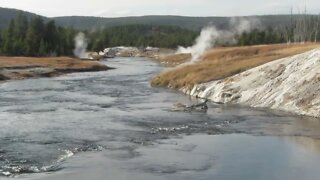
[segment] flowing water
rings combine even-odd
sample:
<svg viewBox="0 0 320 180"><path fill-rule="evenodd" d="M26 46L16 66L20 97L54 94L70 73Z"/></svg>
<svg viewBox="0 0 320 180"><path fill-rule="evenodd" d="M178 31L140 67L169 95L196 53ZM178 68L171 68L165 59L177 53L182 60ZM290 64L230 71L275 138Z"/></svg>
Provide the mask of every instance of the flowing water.
<svg viewBox="0 0 320 180"><path fill-rule="evenodd" d="M0 83L0 179L14 178L21 179L214 179L317 179L320 175L317 169L320 165L320 119L298 117L280 112L241 107L210 104L208 112L174 112L169 109L176 103L192 104L198 101L166 89L149 87L149 79L164 68L159 65L143 58L117 58L103 63L118 69L102 72L76 73L54 78L32 79Z"/></svg>

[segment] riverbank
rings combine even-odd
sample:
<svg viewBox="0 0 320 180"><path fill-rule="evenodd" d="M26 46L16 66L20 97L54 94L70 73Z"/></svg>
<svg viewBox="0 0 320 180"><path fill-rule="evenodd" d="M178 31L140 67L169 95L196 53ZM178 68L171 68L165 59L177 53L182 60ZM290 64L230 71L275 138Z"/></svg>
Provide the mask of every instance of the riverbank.
<svg viewBox="0 0 320 180"><path fill-rule="evenodd" d="M320 48L298 55L277 60L224 79L196 85L191 91L184 89L185 93L195 96L210 99L215 102L241 104L253 107L265 107L295 113L301 115L320 117L320 94L318 93L320 89Z"/></svg>
<svg viewBox="0 0 320 180"><path fill-rule="evenodd" d="M189 95L203 98L207 98L215 102L223 103L240 104L253 107L263 107L290 112L301 115L320 117L318 110L320 107L318 91L320 86L319 76L320 56L320 49L308 51L320 47L320 44L307 44L291 45L280 44L276 45L270 45L214 49L206 53L199 62L179 66L163 72L159 75L152 79L152 85L157 86L163 86L178 89Z"/></svg>
<svg viewBox="0 0 320 180"><path fill-rule="evenodd" d="M311 44L293 44L289 45L285 44L267 45L236 47L227 47L211 49L204 54L197 62L189 64L179 65L189 61L191 59L189 54L172 55L164 57L158 61L173 65L178 63L178 66L172 69L166 70L156 76L150 81L153 86L167 87L177 89L184 88L192 89L194 85L221 79L231 76L266 63L282 58L298 54L320 47L320 44L309 43Z"/></svg>
<svg viewBox="0 0 320 180"><path fill-rule="evenodd" d="M60 75L68 73L78 72L97 71L102 71L107 70L112 68L94 61L83 61L78 59L67 57L47 57L43 58L29 57L6 57L2 56L0 59L0 81L22 79L28 78L43 77L51 77Z"/></svg>

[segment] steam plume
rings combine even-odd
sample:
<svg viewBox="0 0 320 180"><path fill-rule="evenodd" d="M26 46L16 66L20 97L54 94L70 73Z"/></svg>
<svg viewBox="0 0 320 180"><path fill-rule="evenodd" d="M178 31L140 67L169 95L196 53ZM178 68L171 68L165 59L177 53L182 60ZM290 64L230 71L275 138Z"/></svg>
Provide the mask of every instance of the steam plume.
<svg viewBox="0 0 320 180"><path fill-rule="evenodd" d="M87 58L86 50L88 43L84 33L80 32L79 32L74 39L75 44L74 55L79 58Z"/></svg>
<svg viewBox="0 0 320 180"><path fill-rule="evenodd" d="M205 51L206 51L211 48L216 46L218 44L235 44L236 42L235 35L237 34L241 34L245 32L250 32L253 28L259 24L259 21L256 19L250 18L231 18L230 20L229 27L230 25L229 30L219 30L214 26L208 26L202 29L200 35L196 40L194 45L190 47L183 47L179 46L177 52L178 53L190 53L192 56L191 63L198 61Z"/></svg>
<svg viewBox="0 0 320 180"><path fill-rule="evenodd" d="M194 45L190 47L184 48L186 47L178 47L178 53L191 53L192 57L192 61L194 61L198 59L203 53L214 45L215 41L219 36L220 32L214 26L210 26L202 29L202 30L199 37L196 40Z"/></svg>

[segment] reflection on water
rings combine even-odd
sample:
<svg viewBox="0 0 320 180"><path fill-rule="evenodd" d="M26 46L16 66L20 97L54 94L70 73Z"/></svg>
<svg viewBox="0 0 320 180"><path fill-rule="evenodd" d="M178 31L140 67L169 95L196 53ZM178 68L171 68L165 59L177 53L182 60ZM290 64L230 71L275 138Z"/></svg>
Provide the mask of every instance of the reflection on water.
<svg viewBox="0 0 320 180"><path fill-rule="evenodd" d="M310 138L311 137L295 136L289 136L291 137L286 137L291 141L292 141L303 148L308 149L306 150L312 151L316 153L320 153L320 139Z"/></svg>
<svg viewBox="0 0 320 180"><path fill-rule="evenodd" d="M251 179L268 180L272 179L281 180L287 179L294 180L299 180L303 179L310 180L318 179L320 175L319 169L320 161L320 153L310 151L285 137L258 136L254 136L242 134L206 135L197 135L184 136L183 138L162 140L152 146L144 146L137 149L133 152L115 151L106 151L98 153L90 154L72 159L66 164L67 169L50 176L37 175L32 178L37 179L55 180L62 179L68 180L75 179L79 180L94 179L129 179L133 180L162 179L193 180L194 179L209 180L213 179L234 180L246 180Z"/></svg>
<svg viewBox="0 0 320 180"><path fill-rule="evenodd" d="M299 116L296 116L282 112L269 111L265 110L261 110L259 113L256 109L256 112L248 113L245 121L236 124L232 124L232 127L238 130L246 133L250 133L256 135L265 135L286 136L303 136L320 139L320 119L316 118ZM255 111L255 110L247 110L250 111Z"/></svg>

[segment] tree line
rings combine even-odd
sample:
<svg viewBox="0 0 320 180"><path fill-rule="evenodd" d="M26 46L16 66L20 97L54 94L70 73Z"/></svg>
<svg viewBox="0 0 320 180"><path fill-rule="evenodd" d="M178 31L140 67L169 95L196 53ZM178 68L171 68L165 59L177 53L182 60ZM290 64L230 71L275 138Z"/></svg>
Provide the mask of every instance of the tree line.
<svg viewBox="0 0 320 180"><path fill-rule="evenodd" d="M285 34L282 32L281 31L270 28L269 28L261 30L262 29L255 29L249 32L244 32L241 34L235 36L236 41L238 46L256 45L263 44L270 44L285 43L286 41Z"/></svg>
<svg viewBox="0 0 320 180"><path fill-rule="evenodd" d="M319 34L320 24L320 15L306 15L306 9L304 14L295 15L291 15L291 22L289 26L285 27L281 27L281 31L284 32L286 41L289 43L308 42L318 42L320 38L320 32Z"/></svg>
<svg viewBox="0 0 320 180"><path fill-rule="evenodd" d="M74 47L74 38L79 31L72 28L66 28L57 26L53 20L46 22L40 17L33 18L29 20L21 13L11 20L9 26L0 32L0 55L15 56L32 56L36 57L45 56L59 56L63 55L72 56ZM125 25L117 27L104 28L93 31L83 31L88 41L88 51L100 51L107 47L122 46L126 46L145 47L150 46L168 48L174 48L180 45L188 46L192 44L198 33L193 31L174 26L146 25Z"/></svg>
<svg viewBox="0 0 320 180"><path fill-rule="evenodd" d="M44 56L59 56L63 55L72 56L74 47L74 38L79 31L72 28L66 28L56 25L53 20L45 22L41 17L37 17L29 19L20 12L10 23L8 27L0 32L0 55L15 56L33 56L37 57ZM124 46L145 47L149 46L167 48L175 48L179 46L191 46L200 32L193 31L176 26L150 25L138 25L127 25L84 31L88 41L88 51L100 51L107 47ZM220 44L220 46L232 46L237 45L241 46L263 44L314 41L320 40L320 34L318 31L320 24L320 18L317 16L293 16L291 25L283 27L280 25L276 27L261 29L255 29L251 31L235 35L236 44Z"/></svg>
<svg viewBox="0 0 320 180"><path fill-rule="evenodd" d="M89 49L96 50L102 49L106 47L124 46L143 47L151 46L155 47L168 48L175 48L182 45L185 46L189 46L194 43L194 39L198 36L198 32L193 31L189 30L176 26L168 26L160 25L162 26L146 25L141 25L137 24L135 25L126 25L114 27L107 28L95 31L91 33L87 33L89 41Z"/></svg>
<svg viewBox="0 0 320 180"><path fill-rule="evenodd" d="M269 44L282 43L298 43L313 42L317 43L320 39L320 15L313 15L302 14L298 15L291 15L291 23L288 25L279 25L274 27L270 27L261 29L255 29L249 32L243 32L245 33L235 35L236 45L242 46L249 45ZM235 44L230 44L233 45Z"/></svg>
<svg viewBox="0 0 320 180"><path fill-rule="evenodd" d="M71 28L63 28L55 25L55 21L49 21L45 23L41 17L36 17L30 20L26 19L28 18L21 13L11 20L9 25L6 29L1 32L0 41L0 51L1 55L16 56L49 56L70 55L72 54L73 44L73 38L76 31Z"/></svg>

